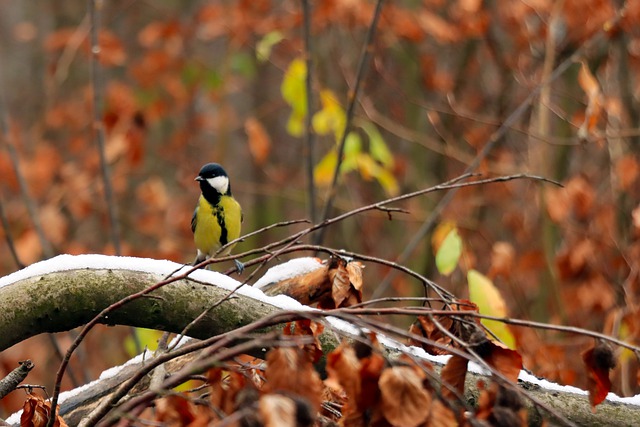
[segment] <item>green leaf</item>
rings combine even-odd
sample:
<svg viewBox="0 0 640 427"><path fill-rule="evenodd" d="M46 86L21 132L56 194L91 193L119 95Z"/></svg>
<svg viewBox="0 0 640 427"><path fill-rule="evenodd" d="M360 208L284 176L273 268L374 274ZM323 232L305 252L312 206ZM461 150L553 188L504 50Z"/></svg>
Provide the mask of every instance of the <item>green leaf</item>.
<svg viewBox="0 0 640 427"><path fill-rule="evenodd" d="M281 86L281 93L283 98L296 114L299 119L301 116L303 120L307 113L305 80L307 72L305 63L302 59L298 58L290 62L285 74Z"/></svg>
<svg viewBox="0 0 640 427"><path fill-rule="evenodd" d="M507 311L505 302L499 291L490 279L477 271L472 269L468 272L467 276L470 300L477 305L481 314L489 315L497 317L507 317ZM498 321L486 319L481 319L482 324L499 338L505 345L511 349L515 349L515 338L508 328L506 324Z"/></svg>
<svg viewBox="0 0 640 427"><path fill-rule="evenodd" d="M256 68L255 63L251 55L245 52L238 52L231 56L231 62L230 66L232 71L241 75L247 78L253 78L256 74Z"/></svg>
<svg viewBox="0 0 640 427"><path fill-rule="evenodd" d="M393 168L394 162L394 158L377 127L370 122L365 121L361 124L361 128L365 131L369 139L369 144L371 155L374 159L378 161L387 168Z"/></svg>
<svg viewBox="0 0 640 427"><path fill-rule="evenodd" d="M354 132L350 132L346 137L343 155L343 159L340 172L343 174L356 169L358 165L358 156L362 150L362 142L359 134Z"/></svg>
<svg viewBox="0 0 640 427"><path fill-rule="evenodd" d="M346 114L334 93L329 90L320 90L320 99L322 106L321 110L314 114L312 121L312 124L315 132L321 135L326 135L330 133L334 133L336 143L340 142L346 126Z"/></svg>
<svg viewBox="0 0 640 427"><path fill-rule="evenodd" d="M279 31L272 31L265 35L262 39L257 42L256 47L256 57L259 62L264 62L268 60L270 56L273 47L277 44L284 39L284 35Z"/></svg>
<svg viewBox="0 0 640 427"><path fill-rule="evenodd" d="M164 333L157 330L142 328L135 328L135 333L143 350L146 348L153 351L157 348L158 341ZM137 355L136 346L133 338L130 334L125 340L124 345L126 351L129 356L133 357Z"/></svg>
<svg viewBox="0 0 640 427"><path fill-rule="evenodd" d="M452 228L444 239L438 249L436 255L436 267L440 273L446 276L450 275L455 269L458 264L462 251L462 240L458 233L457 228Z"/></svg>

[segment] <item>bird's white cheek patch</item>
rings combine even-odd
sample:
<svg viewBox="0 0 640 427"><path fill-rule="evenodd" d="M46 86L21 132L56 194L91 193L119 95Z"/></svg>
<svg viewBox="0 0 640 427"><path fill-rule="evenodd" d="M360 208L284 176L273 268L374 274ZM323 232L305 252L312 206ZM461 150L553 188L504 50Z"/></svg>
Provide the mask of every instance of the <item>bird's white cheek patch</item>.
<svg viewBox="0 0 640 427"><path fill-rule="evenodd" d="M223 176L217 176L219 177L209 178L208 177L207 181L211 186L212 187L218 191L219 193L224 194L226 193L229 185L229 180L227 177Z"/></svg>

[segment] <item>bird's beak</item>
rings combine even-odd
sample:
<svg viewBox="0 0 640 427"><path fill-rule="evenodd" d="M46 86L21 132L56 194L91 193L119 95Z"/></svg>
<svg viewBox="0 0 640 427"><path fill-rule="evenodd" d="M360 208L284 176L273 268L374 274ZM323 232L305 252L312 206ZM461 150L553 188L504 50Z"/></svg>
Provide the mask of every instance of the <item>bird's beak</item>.
<svg viewBox="0 0 640 427"><path fill-rule="evenodd" d="M193 180L198 181L202 181L205 179L201 176L198 176Z"/></svg>

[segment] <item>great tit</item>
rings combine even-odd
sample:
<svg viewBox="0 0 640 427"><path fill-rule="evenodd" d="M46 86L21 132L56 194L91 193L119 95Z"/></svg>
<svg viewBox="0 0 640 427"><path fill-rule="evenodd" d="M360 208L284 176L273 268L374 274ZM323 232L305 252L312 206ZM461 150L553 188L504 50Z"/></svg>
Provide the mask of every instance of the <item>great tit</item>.
<svg viewBox="0 0 640 427"><path fill-rule="evenodd" d="M191 226L197 251L197 256L193 264L197 264L208 258L213 257L220 248L240 236L242 213L240 205L233 197L228 175L218 163L208 163L202 167L195 181L199 182L201 194L191 220ZM225 255L229 253L232 247L227 247L220 255Z"/></svg>

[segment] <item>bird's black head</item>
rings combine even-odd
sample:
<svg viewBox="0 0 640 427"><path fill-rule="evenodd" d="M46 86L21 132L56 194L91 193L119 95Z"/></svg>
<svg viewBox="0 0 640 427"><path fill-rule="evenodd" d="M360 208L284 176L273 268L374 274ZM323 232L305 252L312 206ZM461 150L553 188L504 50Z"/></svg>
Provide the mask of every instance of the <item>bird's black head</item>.
<svg viewBox="0 0 640 427"><path fill-rule="evenodd" d="M222 195L231 195L230 185L228 176L224 169L218 163L208 163L203 166L195 180L199 181L201 189L205 197L213 190Z"/></svg>

